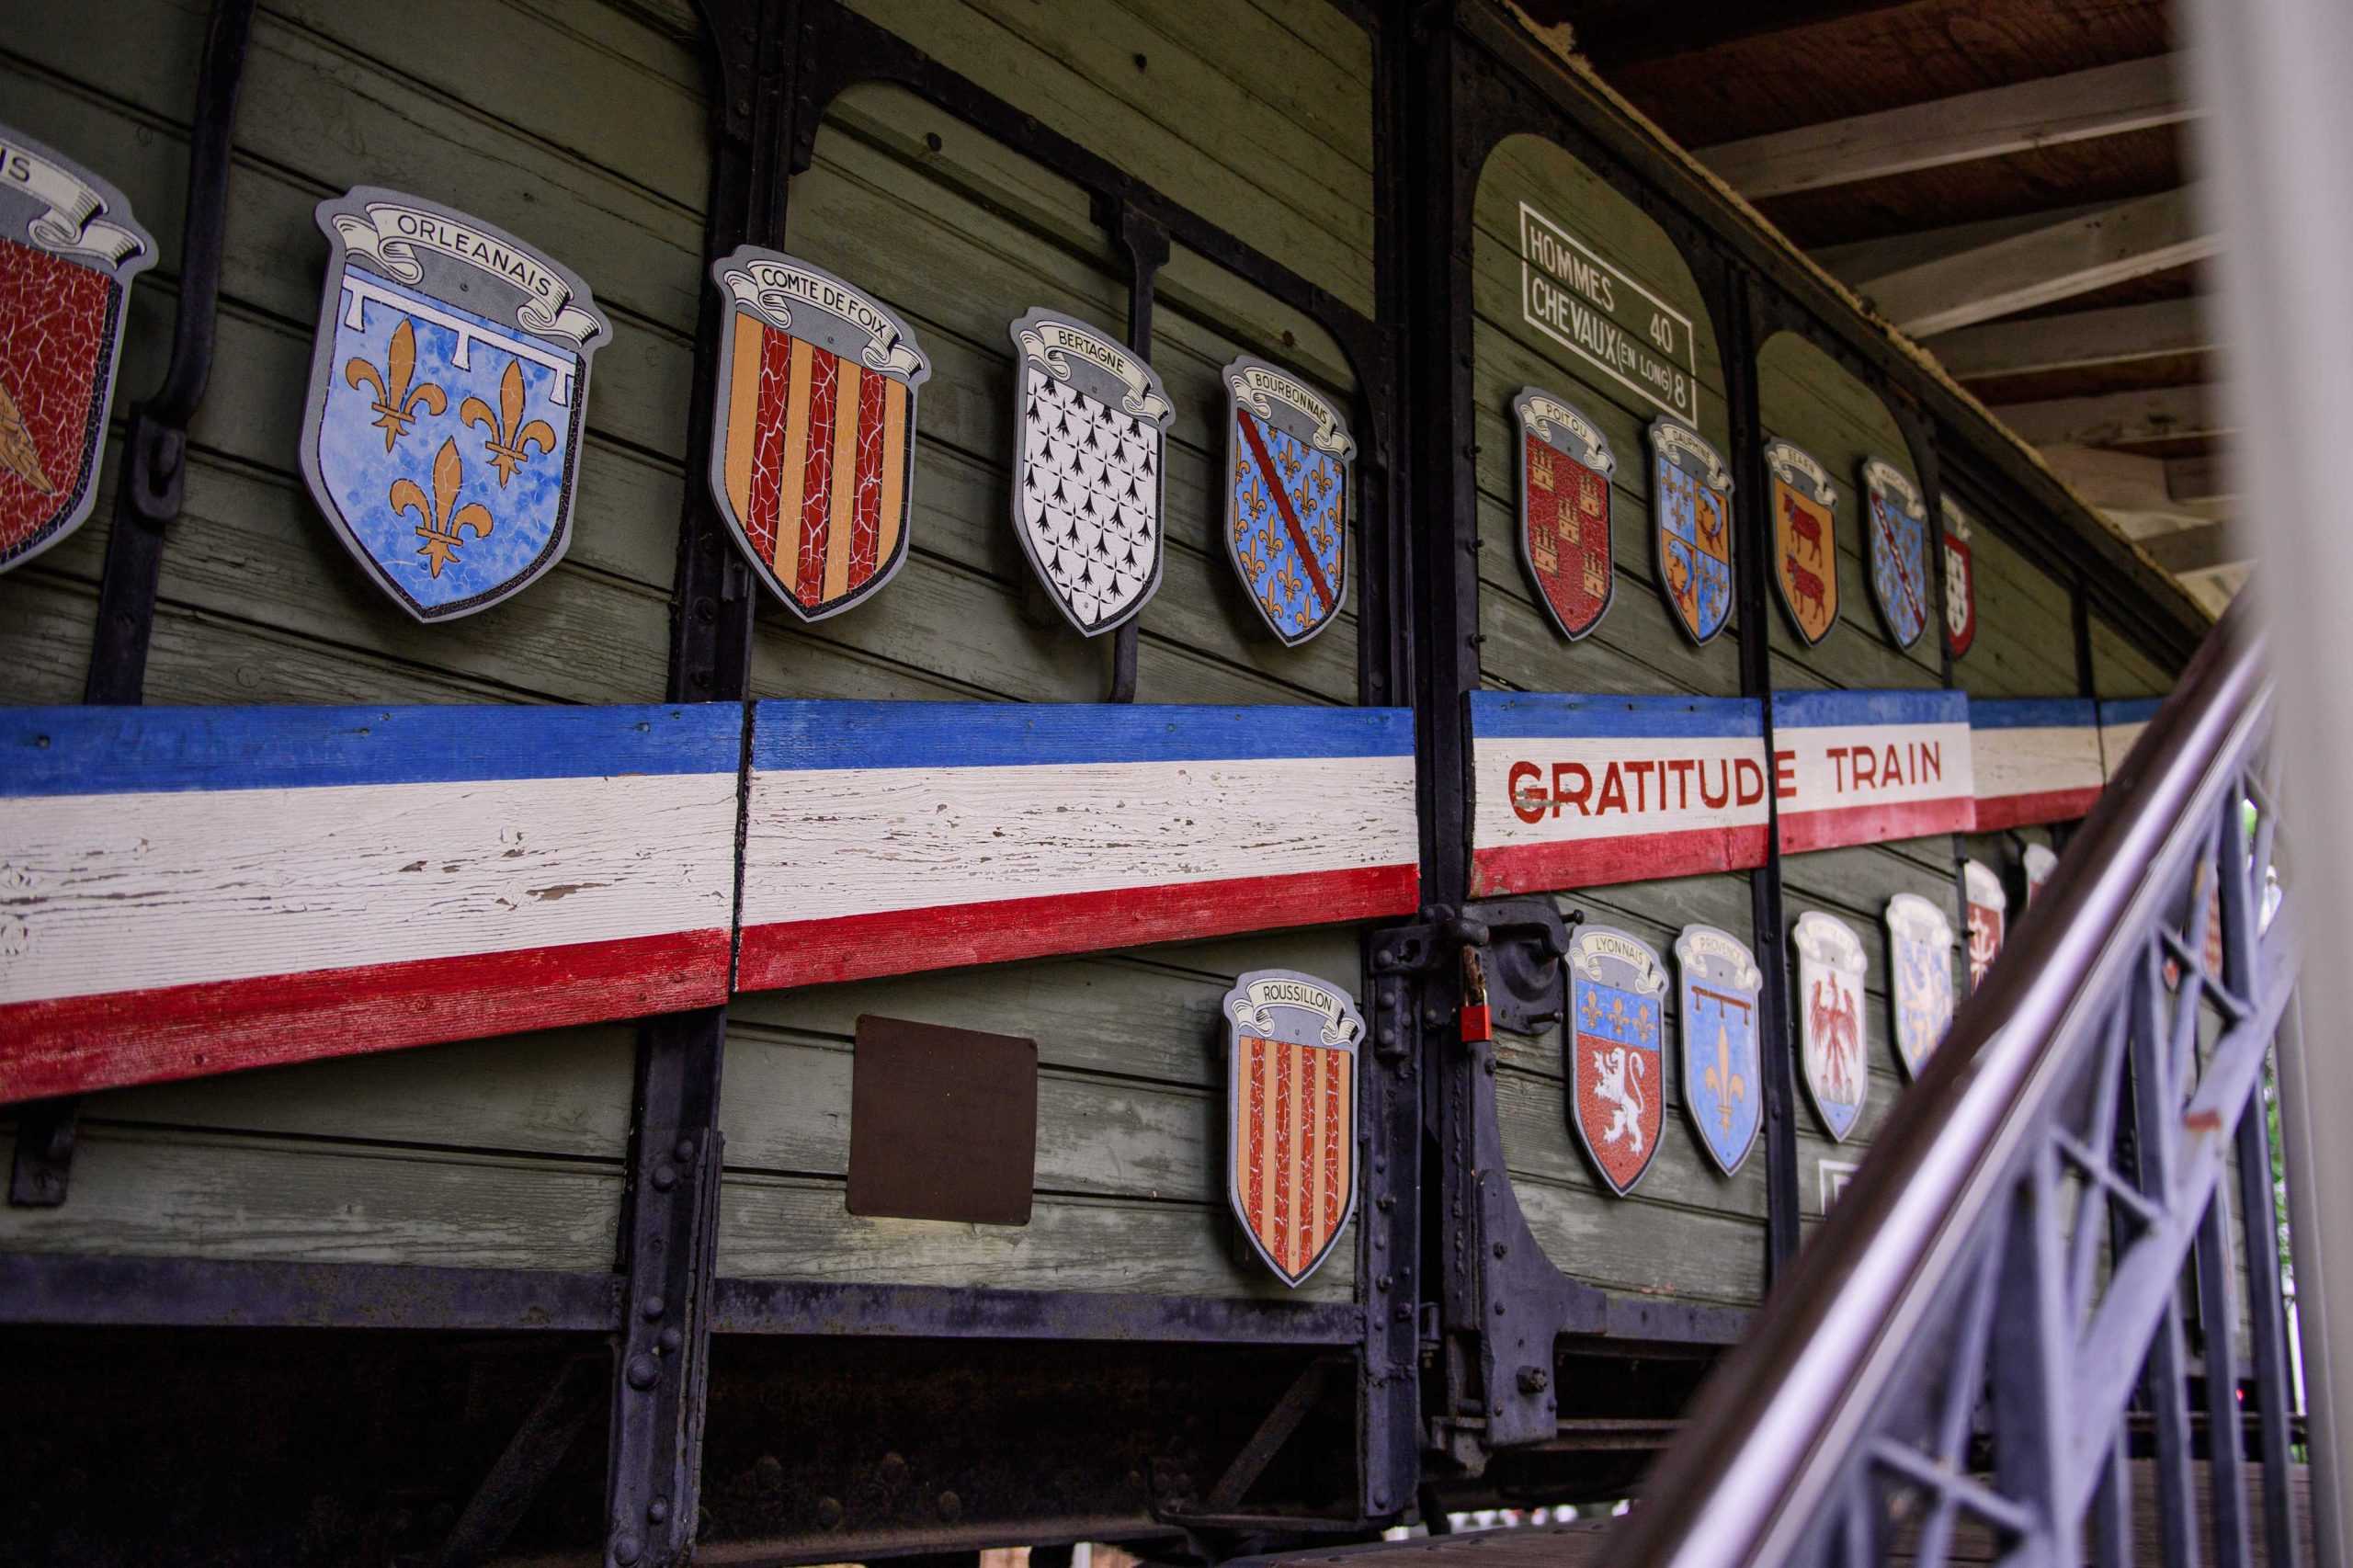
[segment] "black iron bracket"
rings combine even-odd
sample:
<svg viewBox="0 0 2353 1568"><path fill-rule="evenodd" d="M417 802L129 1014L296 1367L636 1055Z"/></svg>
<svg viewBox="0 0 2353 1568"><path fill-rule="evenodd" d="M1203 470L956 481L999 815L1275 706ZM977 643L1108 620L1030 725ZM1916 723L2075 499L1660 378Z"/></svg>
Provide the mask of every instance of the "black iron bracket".
<svg viewBox="0 0 2353 1568"><path fill-rule="evenodd" d="M1128 346L1148 362L1152 348L1153 322L1157 272L1170 257L1170 243L1166 227L1121 197L1098 195L1093 203L1096 220L1109 233L1125 256L1130 290L1127 331ZM1113 631L1111 675L1108 700L1113 703L1133 703L1136 692L1139 633L1138 618L1132 617Z"/></svg>
<svg viewBox="0 0 2353 1568"><path fill-rule="evenodd" d="M157 392L130 412L101 582L84 701L96 705L137 705L142 700L144 674L152 635L165 537L181 512L188 429L209 381L214 343L232 135L255 0L218 0L210 21L201 61L180 255L178 302L171 358ZM79 1096L63 1096L20 1106L7 1201L18 1207L56 1207L66 1200L77 1130Z"/></svg>

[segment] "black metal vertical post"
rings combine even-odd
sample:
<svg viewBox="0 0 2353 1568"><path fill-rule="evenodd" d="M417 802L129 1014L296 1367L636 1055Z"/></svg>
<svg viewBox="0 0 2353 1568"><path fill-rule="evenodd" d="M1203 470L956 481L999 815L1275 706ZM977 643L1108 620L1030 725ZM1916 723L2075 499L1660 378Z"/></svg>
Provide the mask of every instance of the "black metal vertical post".
<svg viewBox="0 0 2353 1568"><path fill-rule="evenodd" d="M1738 644L1742 695L1759 703L1770 779L1776 778L1770 663L1772 526L1768 510L1758 358L1770 329L1757 312L1754 279L1728 267L1722 283L1728 429L1735 486L1733 499L1741 634ZM1777 1278L1797 1253L1801 1241L1795 1071L1777 789L1769 788L1766 862L1751 874L1753 948L1760 969L1759 1045L1764 1084L1764 1134L1767 1179L1767 1280Z"/></svg>
<svg viewBox="0 0 2353 1568"><path fill-rule="evenodd" d="M1402 187L1417 142L1399 107L1411 97L1411 15L1404 5L1390 5L1372 18L1375 312L1384 351L1381 364L1358 366L1363 435L1358 466L1358 700L1386 706L1410 688L1415 646L1404 453L1404 380L1397 374L1396 340L1406 316ZM1422 1228L1422 1064L1415 1052L1370 1053L1364 1133L1370 1154L1359 1165L1369 1192L1358 1223L1358 1294L1366 1312L1362 1404L1363 1508L1371 1517L1398 1515L1415 1503L1420 1470L1420 1296L1427 1275ZM1381 1016L1372 986L1404 983L1373 977L1369 935L1363 969L1370 1016Z"/></svg>
<svg viewBox="0 0 2353 1568"><path fill-rule="evenodd" d="M207 32L190 140L189 174L180 253L178 303L171 358L158 391L130 412L103 572L84 701L97 705L139 705L153 629L165 537L182 508L188 428L209 381L214 342L233 129L255 0L218 0ZM66 1096L20 1106L8 1198L12 1206L55 1207L66 1200L80 1097Z"/></svg>
<svg viewBox="0 0 2353 1568"><path fill-rule="evenodd" d="M684 1562L691 1553L696 1531L711 1287L723 1146L718 1125L726 1012L719 1006L651 1019L641 1028L617 1263L629 1280L616 1347L608 1462L607 1562L624 1568ZM790 84L801 17L793 0L704 0L703 13L715 52L714 160L705 257L715 260L746 239L781 244L793 131ZM747 702L755 601L752 582L703 485L687 486L672 602L668 700ZM712 438L711 394L718 374L719 301L706 289L697 337L695 398L689 408L688 472L699 472Z"/></svg>
<svg viewBox="0 0 2353 1568"><path fill-rule="evenodd" d="M1096 201L1097 217L1126 257L1129 285L1128 347L1148 362L1151 356L1156 273L1171 254L1167 229L1124 200L1112 198ZM1131 618L1113 632L1112 672L1108 700L1114 703L1133 703L1136 690L1140 616Z"/></svg>

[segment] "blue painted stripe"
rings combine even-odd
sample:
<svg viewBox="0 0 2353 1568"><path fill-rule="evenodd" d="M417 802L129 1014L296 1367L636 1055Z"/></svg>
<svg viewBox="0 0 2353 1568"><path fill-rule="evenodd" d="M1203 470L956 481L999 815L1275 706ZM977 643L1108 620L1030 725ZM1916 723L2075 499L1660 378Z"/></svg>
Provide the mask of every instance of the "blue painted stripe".
<svg viewBox="0 0 2353 1568"><path fill-rule="evenodd" d="M1974 730L2091 728L2097 724L2097 705L2089 699L1972 699L1968 708L1969 721Z"/></svg>
<svg viewBox="0 0 2353 1568"><path fill-rule="evenodd" d="M1908 725L1969 722L1969 704L1965 692L1932 690L1831 690L1775 693L1772 699L1775 730L1874 724Z"/></svg>
<svg viewBox="0 0 2353 1568"><path fill-rule="evenodd" d="M2164 699L2137 699L2118 700L2103 700L2098 705L2099 722L2103 726L2144 723L2154 719Z"/></svg>
<svg viewBox="0 0 2353 1568"><path fill-rule="evenodd" d="M1640 697L1481 691L1468 695L1474 739L1754 737L1763 736L1762 705L1754 699Z"/></svg>
<svg viewBox="0 0 2353 1568"><path fill-rule="evenodd" d="M740 767L742 708L736 703L668 706L484 706L149 708L83 707L0 709L0 797L323 787L656 774L733 773Z"/></svg>
<svg viewBox="0 0 2353 1568"><path fill-rule="evenodd" d="M1101 704L956 703L902 701L763 701L755 708L753 764L763 770L979 767L1154 761L1410 756L1413 749L1412 714L1404 709L1270 706L1229 707Z"/></svg>

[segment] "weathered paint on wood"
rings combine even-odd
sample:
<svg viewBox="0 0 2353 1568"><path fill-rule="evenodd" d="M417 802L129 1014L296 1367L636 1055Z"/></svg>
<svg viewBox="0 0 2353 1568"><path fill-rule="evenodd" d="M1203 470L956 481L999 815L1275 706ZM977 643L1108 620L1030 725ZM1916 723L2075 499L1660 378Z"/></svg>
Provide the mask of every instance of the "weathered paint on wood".
<svg viewBox="0 0 2353 1568"><path fill-rule="evenodd" d="M0 968L0 1096L16 1099L716 1003L726 994L742 710L712 705L683 708L19 709L0 714L0 847L12 882Z"/></svg>

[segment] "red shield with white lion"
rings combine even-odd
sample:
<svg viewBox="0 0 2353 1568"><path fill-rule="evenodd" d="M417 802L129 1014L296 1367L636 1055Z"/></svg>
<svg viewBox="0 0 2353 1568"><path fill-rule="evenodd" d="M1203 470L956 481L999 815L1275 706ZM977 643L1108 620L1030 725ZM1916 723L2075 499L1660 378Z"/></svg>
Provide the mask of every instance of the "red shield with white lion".
<svg viewBox="0 0 2353 1568"><path fill-rule="evenodd" d="M1639 1182L1655 1155L1664 1123L1663 1006L1665 974L1658 956L1639 939L1622 931L1591 926L1580 927L1564 960L1570 982L1570 1014L1564 1035L1571 1097L1569 1122L1597 1172L1614 1193L1624 1197Z"/></svg>

